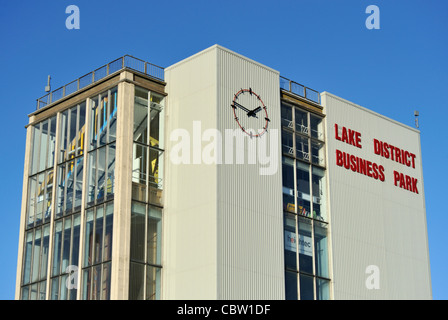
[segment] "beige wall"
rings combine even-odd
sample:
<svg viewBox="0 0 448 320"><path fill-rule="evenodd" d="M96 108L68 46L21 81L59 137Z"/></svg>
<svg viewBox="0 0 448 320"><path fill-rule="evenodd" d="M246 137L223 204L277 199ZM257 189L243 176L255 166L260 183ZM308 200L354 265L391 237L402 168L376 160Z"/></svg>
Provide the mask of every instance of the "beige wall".
<svg viewBox="0 0 448 320"><path fill-rule="evenodd" d="M333 255L334 299L431 299L431 289L425 205L419 131L404 125L333 95L328 93L322 93L322 101L326 118L326 138L328 150L328 171ZM337 165L336 150L350 154L384 167L384 182ZM373 139L377 139L415 154L415 169L374 153ZM394 185L394 170L417 180L418 194ZM336 139L335 124L340 128L338 137L342 138L342 126L360 133L361 148ZM379 289L369 289L366 285L366 280L373 272L366 273L366 268L371 265L378 267Z"/></svg>
<svg viewBox="0 0 448 320"><path fill-rule="evenodd" d="M218 130L224 146L225 129L241 131L235 122L230 105L236 92L242 88L251 88L260 94L268 108L271 121L269 129L280 128L279 73L219 46L214 46L166 69L165 78L167 82L166 145L165 157L166 169L164 224L163 299L284 299L283 236L281 195L281 161L279 145L280 135L273 135L277 160L280 164L274 174L267 176L260 176L260 163L225 164L225 154L220 152L221 160L208 164L203 158L190 155L190 164L173 164L169 154L179 142L170 140L170 134L177 128L185 129L192 137L191 151L197 147L204 152L211 140L200 141L201 136L207 129ZM247 147L237 149L236 144L232 152L248 152ZM193 144L194 137L199 137L199 144ZM267 139L272 135L266 134L262 139ZM193 134L199 129L199 136Z"/></svg>

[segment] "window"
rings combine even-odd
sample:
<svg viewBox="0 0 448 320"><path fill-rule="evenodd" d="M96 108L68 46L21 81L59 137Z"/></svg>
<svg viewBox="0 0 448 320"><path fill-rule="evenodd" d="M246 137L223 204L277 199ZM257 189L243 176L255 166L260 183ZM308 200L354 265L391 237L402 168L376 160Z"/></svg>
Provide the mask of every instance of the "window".
<svg viewBox="0 0 448 320"><path fill-rule="evenodd" d="M323 128L323 118L301 109L282 103L281 109L282 123L282 185L284 217L284 231L285 295L286 299L317 300L330 299L330 281L328 239L328 231L326 197L325 146Z"/></svg>
<svg viewBox="0 0 448 320"><path fill-rule="evenodd" d="M292 157L323 167L325 166L324 150L324 133L323 129L324 125L322 117L299 108L283 103L282 102L281 107L282 135L282 150L283 154Z"/></svg>
<svg viewBox="0 0 448 320"><path fill-rule="evenodd" d="M54 249L51 275L52 277L50 287L50 296L52 300L75 300L77 292L76 287L69 285L69 276L73 266L78 267L80 240L80 213L55 221L53 236Z"/></svg>
<svg viewBox="0 0 448 320"><path fill-rule="evenodd" d="M132 205L130 257L131 261L130 268L130 276L129 299L134 300L143 300L141 299L151 300L160 299L161 263L161 233L162 209L134 201Z"/></svg>
<svg viewBox="0 0 448 320"><path fill-rule="evenodd" d="M84 244L82 278L82 298L85 300L106 300L110 299L111 264L112 252L113 203L114 202L108 202L92 208L86 211Z"/></svg>
<svg viewBox="0 0 448 320"><path fill-rule="evenodd" d="M164 139L163 137L164 97L142 88L135 87L134 114L134 136L133 159L133 175L132 173L133 188L132 197L136 200L150 203L161 206L163 202L163 153Z"/></svg>

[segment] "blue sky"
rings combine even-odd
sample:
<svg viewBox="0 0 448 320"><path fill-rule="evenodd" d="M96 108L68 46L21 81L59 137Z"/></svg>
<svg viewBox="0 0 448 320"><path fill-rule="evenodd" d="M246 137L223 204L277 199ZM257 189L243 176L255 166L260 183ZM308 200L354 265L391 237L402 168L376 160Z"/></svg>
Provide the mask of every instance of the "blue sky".
<svg viewBox="0 0 448 320"><path fill-rule="evenodd" d="M448 159L446 124L448 105L443 99L448 87L448 2L436 0L338 0L281 0L275 1L253 0L115 1L60 0L56 1L3 1L0 13L0 61L3 74L0 87L3 109L1 134L4 153L0 159L2 218L0 226L0 299L14 299L24 155L26 116L35 110L36 99L44 95L47 75L52 74L52 87L57 88L125 54L129 54L160 66L166 67L214 44L219 44L279 71L284 76L319 91L327 91L410 126L414 126L414 110L420 111L420 123L432 284L434 299L448 299L448 280L446 276L448 235L446 227L448 221L445 195L447 176L445 165ZM380 30L368 30L364 24L368 16L365 12L367 6L374 4L380 8ZM68 30L65 25L67 5L78 5L80 12L80 30Z"/></svg>

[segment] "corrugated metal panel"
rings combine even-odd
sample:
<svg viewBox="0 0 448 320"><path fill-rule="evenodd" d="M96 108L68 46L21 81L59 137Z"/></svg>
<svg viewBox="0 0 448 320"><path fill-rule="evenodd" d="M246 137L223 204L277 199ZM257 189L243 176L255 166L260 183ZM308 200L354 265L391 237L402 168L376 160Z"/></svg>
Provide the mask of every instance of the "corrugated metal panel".
<svg viewBox="0 0 448 320"><path fill-rule="evenodd" d="M328 172L330 193L334 295L334 299L416 299L431 298L431 290L427 243L426 216L423 190L419 133L415 130L379 115L328 93L323 93L322 99L327 117ZM386 181L382 182L336 165L336 149L384 166ZM373 138L375 138L416 154L415 169L374 154ZM335 124L360 132L362 149L335 139ZM419 194L402 189L394 185L394 170L418 179ZM366 285L366 269L370 264L379 267L379 279L380 289L368 289Z"/></svg>
<svg viewBox="0 0 448 320"><path fill-rule="evenodd" d="M277 166L273 175L260 175L259 167L267 167L256 160L256 164L250 164L247 156L243 164L236 164L235 157L233 164L225 163L225 154L223 154L223 164L218 166L218 222L217 226L218 242L218 299L284 299L283 234L281 182L280 129L280 107L279 76L277 72L220 47L217 52L218 74L218 84L217 117L219 130L223 132L230 129L244 135L234 119L231 103L235 94L241 89L251 89L259 95L267 107L270 120L268 133L258 138L253 138L256 142L273 140L271 159ZM234 150L248 155L250 151L247 144L244 149Z"/></svg>
<svg viewBox="0 0 448 320"><path fill-rule="evenodd" d="M164 299L217 299L216 271L217 267L216 252L216 197L217 193L216 165L195 164L198 159L193 153L193 149L202 147L201 139L203 130L216 127L216 53L209 49L166 69L165 78L167 82L166 121L165 175L164 192L165 199L164 212L162 293ZM171 153L173 149L181 141L173 140L176 136L170 136L178 129L187 130L190 154L188 163L176 164Z"/></svg>

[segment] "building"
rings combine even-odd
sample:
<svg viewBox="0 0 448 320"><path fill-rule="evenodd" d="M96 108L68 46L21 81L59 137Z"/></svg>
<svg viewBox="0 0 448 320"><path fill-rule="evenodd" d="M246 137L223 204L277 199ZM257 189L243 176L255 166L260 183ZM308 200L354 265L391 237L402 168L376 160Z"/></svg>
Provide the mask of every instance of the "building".
<svg viewBox="0 0 448 320"><path fill-rule="evenodd" d="M28 117L16 290L16 299L373 299L432 299L419 131L326 92L320 93L281 76L279 72L222 47L215 45L165 69L129 56L122 57L38 99L37 110Z"/></svg>

